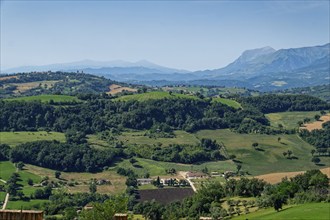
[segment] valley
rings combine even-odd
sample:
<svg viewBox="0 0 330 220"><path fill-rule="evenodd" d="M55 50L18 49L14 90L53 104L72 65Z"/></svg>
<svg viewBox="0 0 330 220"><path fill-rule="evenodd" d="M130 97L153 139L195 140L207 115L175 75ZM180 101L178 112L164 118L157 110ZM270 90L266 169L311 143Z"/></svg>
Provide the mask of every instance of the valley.
<svg viewBox="0 0 330 220"><path fill-rule="evenodd" d="M328 131L329 103L315 97L304 95L287 95L265 94L245 89L202 86L150 87L113 82L100 77L79 73L49 72L47 76L40 73L21 74L0 81L3 91L0 101L1 118L0 135L0 179L0 198L2 202L9 191L9 200L6 205L5 209L46 209L48 218L66 219L70 212L63 206L68 206L72 210L80 209L89 204L101 204L116 196L126 196L134 214L133 218L147 218L146 207L155 207L165 215L173 204L198 204L199 199L207 199L206 204L214 200L208 197L209 192L218 195L219 213L233 219L245 216L258 219L273 214L267 207L273 206L262 199L269 199L263 192L265 186L270 183L276 189L286 183L283 177L288 177L290 184L295 184L295 176L304 175L308 178L328 178L330 161L327 136L322 133ZM42 86L28 88L18 94L5 89L11 84L23 82L33 84L33 80L40 82L56 80L55 84L46 88ZM283 213L300 208L297 191L296 205L284 206ZM251 192L238 188L244 185L253 186L260 187ZM301 131L301 126L318 128L314 133ZM158 203L150 202L151 197L167 205L161 209ZM207 215L216 211L199 207L200 211ZM193 209L186 208L184 212L191 216L197 215ZM309 194L314 186L309 186L299 193ZM177 213L181 209L177 207L172 210L177 215L185 217L183 213ZM306 200L312 208L315 200ZM170 191L174 196L163 196ZM322 203L316 203L323 209ZM192 188L198 190L192 193Z"/></svg>

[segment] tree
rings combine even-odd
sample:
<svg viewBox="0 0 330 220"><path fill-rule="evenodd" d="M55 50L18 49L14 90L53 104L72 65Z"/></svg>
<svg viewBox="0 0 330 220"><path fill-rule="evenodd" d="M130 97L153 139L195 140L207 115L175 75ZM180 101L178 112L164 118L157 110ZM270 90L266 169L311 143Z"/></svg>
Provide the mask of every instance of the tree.
<svg viewBox="0 0 330 220"><path fill-rule="evenodd" d="M238 164L236 165L237 173L239 173L240 169L241 171L242 165L240 164Z"/></svg>
<svg viewBox="0 0 330 220"><path fill-rule="evenodd" d="M320 115L316 114L314 117L316 121L319 121L320 117Z"/></svg>
<svg viewBox="0 0 330 220"><path fill-rule="evenodd" d="M97 190L97 186L95 180L92 180L89 185L89 189L90 193L94 194L94 192L95 194Z"/></svg>
<svg viewBox="0 0 330 220"><path fill-rule="evenodd" d="M312 149L311 152L312 156L314 156L315 151L316 153L315 149Z"/></svg>
<svg viewBox="0 0 330 220"><path fill-rule="evenodd" d="M312 162L316 164L320 163L320 161L321 161L319 157L313 157L312 160Z"/></svg>
<svg viewBox="0 0 330 220"><path fill-rule="evenodd" d="M61 172L59 171L55 171L55 178L59 179L61 175Z"/></svg>
<svg viewBox="0 0 330 220"><path fill-rule="evenodd" d="M252 147L256 149L256 148L259 144L256 142L255 141L252 145Z"/></svg>
<svg viewBox="0 0 330 220"><path fill-rule="evenodd" d="M16 167L18 170L22 170L25 165L24 163L20 161L20 163L19 161L16 165Z"/></svg>
<svg viewBox="0 0 330 220"><path fill-rule="evenodd" d="M33 181L30 177L27 181L28 183L28 185L32 186L33 185Z"/></svg>
<svg viewBox="0 0 330 220"><path fill-rule="evenodd" d="M304 123L303 121L298 121L297 123L300 128Z"/></svg>
<svg viewBox="0 0 330 220"><path fill-rule="evenodd" d="M115 214L118 213L126 213L127 211L128 198L125 196L120 195L122 196L113 196L109 199L102 203L93 203L93 209L89 210L82 210L81 215L80 213L79 219L84 220L107 220L112 219Z"/></svg>
<svg viewBox="0 0 330 220"><path fill-rule="evenodd" d="M290 150L287 151L288 159L291 159L291 155L294 153Z"/></svg>
<svg viewBox="0 0 330 220"><path fill-rule="evenodd" d="M279 143L281 141L281 137L278 137L277 140Z"/></svg>
<svg viewBox="0 0 330 220"><path fill-rule="evenodd" d="M287 152L283 152L283 156L286 157L287 156Z"/></svg>

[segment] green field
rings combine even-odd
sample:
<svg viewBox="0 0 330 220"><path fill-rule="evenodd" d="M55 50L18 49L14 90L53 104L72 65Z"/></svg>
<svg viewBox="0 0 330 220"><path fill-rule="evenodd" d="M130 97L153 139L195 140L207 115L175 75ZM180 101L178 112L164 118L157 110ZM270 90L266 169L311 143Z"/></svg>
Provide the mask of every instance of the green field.
<svg viewBox="0 0 330 220"><path fill-rule="evenodd" d="M131 100L144 101L152 99L155 100L167 98L168 99L176 99L180 98L193 99L198 99L198 97L190 95L176 93L172 93L170 96L169 92L157 91L153 91L155 92L149 92L140 94L126 95L120 97L115 99L117 101L129 101Z"/></svg>
<svg viewBox="0 0 330 220"><path fill-rule="evenodd" d="M284 209L279 212L277 212L272 208L260 210L246 215L242 215L232 219L239 220L247 220L245 219L252 220L294 220L329 220L330 216L330 203L308 203L310 204L305 204L294 206L288 206L284 207Z"/></svg>
<svg viewBox="0 0 330 220"><path fill-rule="evenodd" d="M237 160L242 162L242 170L247 171L252 174L255 175L277 172L299 171L323 168L311 162L311 151L314 147L301 140L296 134L290 135L276 135L254 134L240 134L232 132L226 128L221 130L203 130L196 133L197 138L207 138L214 139L219 143L224 143L229 154L233 154L237 156ZM299 159L286 159L282 153L288 150L293 151L293 155ZM330 160L329 158L321 157L321 164L329 165ZM261 151L255 150L252 146L253 142L258 142ZM279 143L278 141L278 137L282 137Z"/></svg>
<svg viewBox="0 0 330 220"><path fill-rule="evenodd" d="M219 102L221 103L232 107L237 109L242 108L241 104L235 101L236 100L221 98L214 98L211 100L215 102Z"/></svg>
<svg viewBox="0 0 330 220"><path fill-rule="evenodd" d="M231 161L228 160L226 161L207 162L199 164L182 164L167 162L156 161L148 159L138 158L136 158L138 162L137 162L135 167L127 160L125 160L121 162L116 166L121 167L122 167L126 169L129 168L133 170L141 177L142 176L147 172L152 176L169 175L165 173L165 169L173 168L177 170L178 171L200 171L204 168L207 167L210 172L212 171L216 171L223 172L227 170L234 170L235 168L235 164Z"/></svg>
<svg viewBox="0 0 330 220"><path fill-rule="evenodd" d="M77 97L73 96L63 95L38 95L36 96L28 96L24 97L10 98L4 100L9 101L35 101L48 102L51 100L52 100L56 103L57 102L63 102L61 103L76 101L76 102L80 102L80 101Z"/></svg>
<svg viewBox="0 0 330 220"><path fill-rule="evenodd" d="M118 136L118 140L121 141L126 144L133 144L144 145L142 144L152 145L160 143L163 145L161 146L167 146L171 144L187 144L194 145L200 142L198 140L193 134L188 133L184 131L181 131L177 130L179 131L174 131L175 137L173 138L148 138L150 137L143 135L147 132L143 131L123 132L122 134Z"/></svg>
<svg viewBox="0 0 330 220"><path fill-rule="evenodd" d="M43 140L57 140L63 142L65 142L65 136L63 133L57 132L53 132L40 131L36 132L0 132L0 144L7 144L13 147L14 146L24 143L29 142Z"/></svg>
<svg viewBox="0 0 330 220"><path fill-rule="evenodd" d="M314 116L317 114L321 115L319 111L309 111L307 112L288 112L274 113L266 114L267 119L268 119L273 127L278 127L279 124L282 124L284 128L289 129L299 128L298 127L298 123L299 121L303 121L306 118L310 118L311 120L312 121L310 122L315 121Z"/></svg>
<svg viewBox="0 0 330 220"><path fill-rule="evenodd" d="M0 179L7 181L10 177L13 172L15 172L16 168L14 167L13 163L12 163L9 161L0 161Z"/></svg>
<svg viewBox="0 0 330 220"><path fill-rule="evenodd" d="M31 210L35 209L36 210L40 210L40 208L34 208L36 207L40 207L43 203L48 202L48 200L34 199L33 199L29 201L24 201L20 200L16 201L9 201L7 205L6 209L19 210L23 209L26 210Z"/></svg>

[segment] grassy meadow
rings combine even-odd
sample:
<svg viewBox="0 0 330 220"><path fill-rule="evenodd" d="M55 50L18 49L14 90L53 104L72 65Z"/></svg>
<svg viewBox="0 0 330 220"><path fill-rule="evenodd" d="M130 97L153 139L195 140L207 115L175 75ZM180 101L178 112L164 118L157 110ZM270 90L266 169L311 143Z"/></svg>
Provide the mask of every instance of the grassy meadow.
<svg viewBox="0 0 330 220"><path fill-rule="evenodd" d="M235 220L247 220L245 219L254 220L289 220L287 219L294 220L328 220L330 215L330 203L309 203L305 204L292 206L284 206L283 210L277 212L272 208L264 209L244 215L232 218Z"/></svg>
<svg viewBox="0 0 330 220"><path fill-rule="evenodd" d="M221 161L207 162L199 164L184 164L168 162L156 161L148 159L140 158L135 158L138 162L133 165L127 160L120 161L117 165L118 167L122 167L126 169L129 168L133 170L137 175L142 176L147 173L148 173L153 177L170 175L165 172L165 169L173 168L179 171L200 171L204 168L207 167L209 171L216 171L223 172L229 170L235 170L235 164L231 161Z"/></svg>
<svg viewBox="0 0 330 220"><path fill-rule="evenodd" d="M122 134L118 136L118 140L121 141L126 144L133 144L144 145L144 144L148 145L152 145L160 143L163 145L161 146L167 146L171 144L187 144L194 145L198 143L199 143L199 141L194 135L187 132L178 130L179 131L174 131L175 137L173 138L150 138L147 136L145 136L146 131L140 131L122 132Z"/></svg>
<svg viewBox="0 0 330 220"><path fill-rule="evenodd" d="M27 132L24 131L20 132L0 132L0 144L7 144L11 146L12 147L16 146L16 145L28 142L43 140L57 140L63 142L65 142L65 137L64 133L56 132L48 132L44 131L32 132Z"/></svg>
<svg viewBox="0 0 330 220"><path fill-rule="evenodd" d="M320 115L320 111L310 111L304 112L301 111L297 112L287 112L273 113L267 114L265 115L270 122L272 127L278 127L279 124L282 124L284 128L289 129L299 128L298 127L298 123L299 121L303 121L306 118L310 118L312 123L312 121L315 121L314 117L317 113L318 114Z"/></svg>
<svg viewBox="0 0 330 220"><path fill-rule="evenodd" d="M241 104L236 101L231 99L219 98L213 98L212 101L215 102L219 102L226 105L230 106L237 109L242 108Z"/></svg>
<svg viewBox="0 0 330 220"><path fill-rule="evenodd" d="M12 98L4 99L7 101L40 101L46 103L46 102L50 102L50 100L53 100L56 104L56 102L60 102L62 103L75 101L77 102L81 101L76 97L75 96L61 95L37 95L35 96L29 96Z"/></svg>
<svg viewBox="0 0 330 220"><path fill-rule="evenodd" d="M129 101L131 100L144 101L152 99L156 100L163 99L167 98L168 99L189 98L187 99L198 99L198 97L191 95L182 94L176 93L169 94L169 92L159 91L152 91L154 92L140 93L142 94L125 95L115 99L117 101Z"/></svg>
<svg viewBox="0 0 330 220"><path fill-rule="evenodd" d="M197 138L207 138L214 139L219 143L223 143L225 146L228 153L236 155L236 160L240 161L242 166L242 170L247 171L252 175L256 175L282 171L282 172L295 171L299 171L323 168L311 162L312 156L310 152L314 147L303 141L296 134L290 135L276 135L254 134L241 134L235 133L227 129L222 129L220 130L202 130L196 133ZM283 155L283 151L291 150L297 159L286 159ZM330 159L325 157L321 157L321 163L328 166L330 161ZM251 145L255 142L259 144L258 148L261 150L255 150ZM280 137L281 141L278 141L278 137Z"/></svg>

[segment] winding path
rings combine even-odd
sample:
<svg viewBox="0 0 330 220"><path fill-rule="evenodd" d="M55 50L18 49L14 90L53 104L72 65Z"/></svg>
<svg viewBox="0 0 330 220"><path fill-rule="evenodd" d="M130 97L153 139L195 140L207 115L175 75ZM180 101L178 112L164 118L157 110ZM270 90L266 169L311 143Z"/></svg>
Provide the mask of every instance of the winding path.
<svg viewBox="0 0 330 220"><path fill-rule="evenodd" d="M2 210L5 210L6 207L9 199L9 195L10 197L9 193L7 193L2 207ZM6 183L7 183L5 180L1 179L0 180L1 182Z"/></svg>

